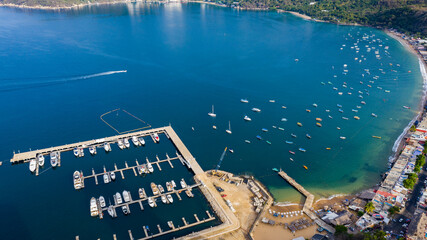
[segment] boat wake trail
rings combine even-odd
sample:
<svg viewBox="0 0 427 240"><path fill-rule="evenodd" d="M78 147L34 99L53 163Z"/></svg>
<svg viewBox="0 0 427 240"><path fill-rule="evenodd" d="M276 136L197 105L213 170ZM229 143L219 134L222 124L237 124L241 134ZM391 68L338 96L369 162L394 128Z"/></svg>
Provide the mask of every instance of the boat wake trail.
<svg viewBox="0 0 427 240"><path fill-rule="evenodd" d="M46 77L18 79L0 79L0 92L12 91L25 89L39 87L47 86L66 83L70 82L75 81L85 80L93 78L105 76L122 73L126 73L128 70L120 70L116 71L110 71L93 74L80 76L64 77Z"/></svg>

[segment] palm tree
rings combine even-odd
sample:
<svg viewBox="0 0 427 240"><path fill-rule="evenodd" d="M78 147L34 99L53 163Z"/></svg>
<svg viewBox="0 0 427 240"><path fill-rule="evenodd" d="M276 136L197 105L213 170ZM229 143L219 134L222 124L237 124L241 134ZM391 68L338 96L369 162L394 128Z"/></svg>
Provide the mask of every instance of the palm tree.
<svg viewBox="0 0 427 240"><path fill-rule="evenodd" d="M372 202L368 202L365 207L365 212L368 213L372 213L375 208Z"/></svg>

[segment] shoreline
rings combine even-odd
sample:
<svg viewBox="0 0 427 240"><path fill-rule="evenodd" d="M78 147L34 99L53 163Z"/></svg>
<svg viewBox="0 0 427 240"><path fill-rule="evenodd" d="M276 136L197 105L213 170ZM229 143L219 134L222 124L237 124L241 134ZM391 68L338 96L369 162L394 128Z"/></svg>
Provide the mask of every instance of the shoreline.
<svg viewBox="0 0 427 240"><path fill-rule="evenodd" d="M382 30L390 37L396 40L409 52L416 55L419 62L419 66L423 81L423 93L417 108L418 113L414 117L403 130L402 132L396 140L392 148L393 153L388 158L388 164L393 162L400 156L400 149L404 142L404 138L415 121L421 117L422 113L422 109L427 98L427 72L426 74L427 65L420 54L404 39L395 33L386 29ZM143 3L147 4L152 3L170 3L167 1L143 1L121 0L114 0L116 1L111 1L91 3L90 2L68 6L59 6L55 7L38 5L34 6L21 5L15 4L1 3L0 7L16 8L23 9L54 10L58 11L65 10L77 9L88 6L110 5L126 3ZM288 13L300 18L316 22L323 22L341 25L346 25L363 26L365 25L354 24L336 23L315 19L307 15L292 11L286 11L281 9L277 9L276 12L281 13ZM227 6L212 2L208 2L196 0L190 0L188 1L175 1L178 3L195 3L212 5L220 7L229 7ZM351 193L346 193L334 194L327 197L322 197L315 201L315 202L331 200L331 199L342 196L349 196L355 194L350 192ZM280 202L277 204L283 204L283 206L290 205L299 205L299 203L291 202ZM268 9L247 9L238 7L239 10L261 10L268 11ZM364 188L357 191L363 191L370 188ZM366 27L372 27L371 25Z"/></svg>

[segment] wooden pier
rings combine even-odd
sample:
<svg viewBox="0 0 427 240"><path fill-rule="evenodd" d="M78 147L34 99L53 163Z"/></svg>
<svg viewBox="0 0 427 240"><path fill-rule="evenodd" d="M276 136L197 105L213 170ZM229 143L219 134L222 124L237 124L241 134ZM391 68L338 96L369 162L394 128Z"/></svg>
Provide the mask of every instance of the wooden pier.
<svg viewBox="0 0 427 240"><path fill-rule="evenodd" d="M303 207L303 212L308 216L321 227L332 233L335 233L335 229L331 226L326 223L315 214L311 211L314 200L314 195L309 192L292 178L283 171L281 169L278 173L278 174L303 195L306 197L306 200Z"/></svg>
<svg viewBox="0 0 427 240"><path fill-rule="evenodd" d="M132 166L129 166L127 162L125 162L125 167L120 169L118 168L116 164L114 164L114 170L108 171L106 169L104 165L104 172L100 173L95 173L94 169L92 169L92 174L87 176L84 176L82 177L83 181L90 178L94 178L95 180L96 185L98 185L98 176L101 176L109 172L113 172L115 173L120 172L122 179L124 179L124 173L122 172L129 170L133 170L133 171L136 177L137 175L138 177L137 168L140 165L138 161L136 159L136 165ZM159 162L160 163L165 162L169 162L173 160L175 160L179 158L178 156L176 157L170 158L168 155L166 159L161 160L158 158L157 157L158 161L154 162L149 162L152 164L158 164L156 165L160 168Z"/></svg>
<svg viewBox="0 0 427 240"><path fill-rule="evenodd" d="M142 137L151 136L155 133L159 134L166 133L167 129L172 127L163 127L159 128L141 131L112 136L98 139L69 144L53 147L42 149L24 152L16 153L14 151L12 159L9 161L13 164L24 162L28 162L32 159L35 159L37 154L49 155L50 153L55 151L62 152L71 151L75 148L86 148L92 146L97 147L101 147L105 143L115 144L119 139L130 138L134 136L138 137ZM169 136L170 134L165 135Z"/></svg>

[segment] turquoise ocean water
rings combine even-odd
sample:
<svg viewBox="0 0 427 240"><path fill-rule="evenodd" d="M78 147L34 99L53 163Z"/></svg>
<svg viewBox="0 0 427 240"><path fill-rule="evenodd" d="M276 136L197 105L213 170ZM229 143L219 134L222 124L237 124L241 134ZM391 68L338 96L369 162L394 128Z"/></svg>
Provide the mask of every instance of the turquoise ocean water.
<svg viewBox="0 0 427 240"><path fill-rule="evenodd" d="M87 7L58 13L32 10L0 9L0 147L0 159L6 161L12 157L13 151L23 151L114 135L115 131L100 120L102 114L117 108L124 109L156 128L171 124L204 169L214 169L225 147L233 148L234 154L228 152L220 168L238 174L252 174L268 186L278 201L298 201L300 196L270 169L282 168L310 191L319 196L353 192L376 184L380 174L386 170L388 157L392 154L392 146L404 128L415 115L422 93L422 81L417 58L406 51L402 45L379 30L364 27L344 26L306 21L288 14L242 11L197 4L171 4L165 5L117 4L110 6ZM75 192L71 180L74 169L89 173L93 167L98 172L105 166L111 170L115 162L120 168L127 162L175 153L172 145L163 138L161 144L147 143L147 147L122 151L113 145L113 152L107 155L100 150L98 156L75 159L71 153L63 154L62 166L54 170L45 167L39 177L31 176L27 165L0 166L1 191L0 212L0 235L12 239L48 239L69 238L79 235L83 238L109 238L114 233L125 239L130 228L136 237L141 237L143 224L154 230L159 222L165 230L167 220L179 221L182 216L189 220L195 212L200 216L210 208L199 192L194 198L142 212L134 207L131 216L100 220L89 217L89 198L102 195L108 198L118 191L131 190L135 196L138 187L143 186L147 189L151 181L163 182L184 177L190 182L191 175L181 164L172 170L166 163L162 172L141 179L128 172L125 179L108 185L96 185L90 179L84 191ZM125 118L119 120L110 115L110 119L121 132L141 126ZM215 104L216 119L206 115ZM225 133L230 120L233 134ZM315 118L322 118L322 127L317 127ZM253 106L262 109L259 113L251 112ZM240 103L240 98L248 98L249 104ZM243 121L245 114L252 118L251 122ZM342 105L343 114L339 112L337 104ZM262 142L256 139L257 134L263 137ZM307 150L303 153L297 150L301 147ZM199 228L217 224L213 222ZM412 108L404 110L403 104ZM372 135L382 136L376 140Z"/></svg>

